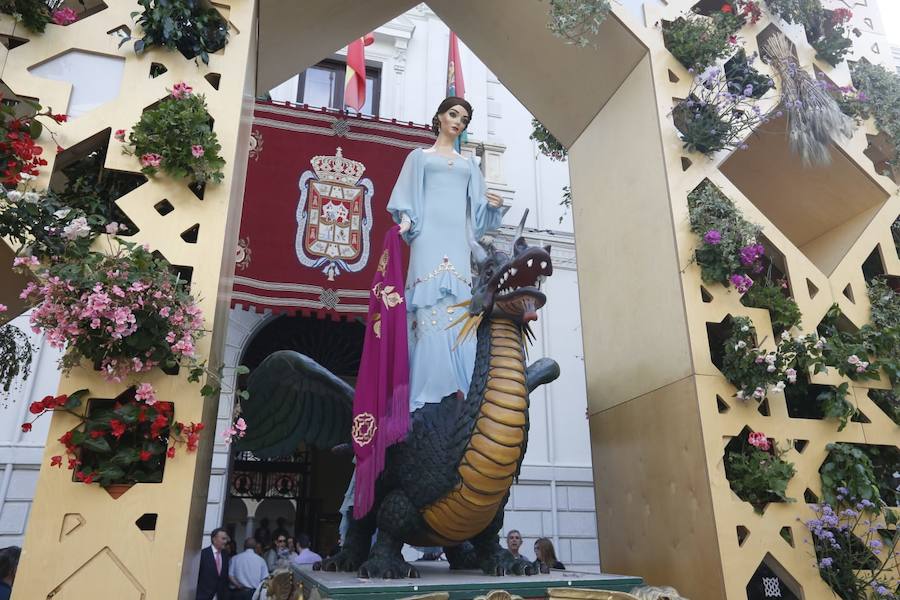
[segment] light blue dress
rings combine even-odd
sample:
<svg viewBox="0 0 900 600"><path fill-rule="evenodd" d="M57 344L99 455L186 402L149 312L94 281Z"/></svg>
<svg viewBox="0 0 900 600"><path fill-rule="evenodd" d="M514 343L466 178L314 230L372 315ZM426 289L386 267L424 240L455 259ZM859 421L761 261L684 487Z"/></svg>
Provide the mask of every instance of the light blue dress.
<svg viewBox="0 0 900 600"><path fill-rule="evenodd" d="M397 224L407 217L412 225L403 238L410 244L410 259L405 291L409 328L410 370L410 412L460 390L467 393L474 365L475 341L473 336L456 346L457 337L463 323L447 329L467 308L451 306L471 298L470 251L466 237L466 200L471 199L473 224L477 238L500 225L503 213L487 203L484 178L474 160L458 156L452 159L416 148L407 156L387 207Z"/></svg>

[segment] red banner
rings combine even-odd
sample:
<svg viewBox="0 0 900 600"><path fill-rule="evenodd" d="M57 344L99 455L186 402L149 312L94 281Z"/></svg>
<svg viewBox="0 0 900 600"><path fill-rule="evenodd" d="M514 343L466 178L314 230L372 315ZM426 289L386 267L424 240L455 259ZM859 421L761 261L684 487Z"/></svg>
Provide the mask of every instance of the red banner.
<svg viewBox="0 0 900 600"><path fill-rule="evenodd" d="M434 139L429 127L391 121L367 119L338 113L272 103L259 102L255 108L249 161L231 306L265 311L310 314L335 318L364 317L368 310L369 286L379 265L377 246L393 223L385 207L405 158L413 148L432 146Z"/></svg>

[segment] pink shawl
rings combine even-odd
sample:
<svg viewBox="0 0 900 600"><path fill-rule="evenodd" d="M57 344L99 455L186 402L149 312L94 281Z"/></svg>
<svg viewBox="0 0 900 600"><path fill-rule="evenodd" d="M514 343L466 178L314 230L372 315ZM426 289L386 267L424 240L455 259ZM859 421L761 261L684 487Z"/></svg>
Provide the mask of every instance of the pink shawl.
<svg viewBox="0 0 900 600"><path fill-rule="evenodd" d="M356 386L353 407L352 439L356 460L356 477L354 497L354 518L362 518L371 510L374 500L376 480L384 468L386 451L389 446L405 438L409 425L409 373L407 331L407 315L404 294L404 279L399 226L393 226L386 235L376 274L372 283L363 351Z"/></svg>

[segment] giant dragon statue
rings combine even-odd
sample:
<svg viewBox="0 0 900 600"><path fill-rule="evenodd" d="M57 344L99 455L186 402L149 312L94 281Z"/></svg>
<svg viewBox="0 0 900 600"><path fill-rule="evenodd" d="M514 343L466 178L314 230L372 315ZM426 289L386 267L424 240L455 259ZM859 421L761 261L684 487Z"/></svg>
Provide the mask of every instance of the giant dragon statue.
<svg viewBox="0 0 900 600"><path fill-rule="evenodd" d="M553 273L549 247L530 247L522 235L524 217L515 235L510 256L490 245L486 249L473 238L471 226L466 230L476 267L466 329L476 331L477 355L468 395L451 394L412 413L407 439L388 449L385 467L376 483L374 507L361 519L353 519L340 553L322 562L324 570L357 571L360 577L402 578L419 576L416 569L401 557L402 543L418 546L442 546L452 569L480 569L488 575L534 574L534 567L501 547L498 539L511 486L518 474L527 448L529 392L559 377L559 366L551 359L540 359L526 368L526 345L531 335L528 322L535 320L547 297L539 290L542 280ZM261 458L292 453L301 442L326 449L350 441L354 389L311 359L291 350L272 353L249 377L249 399L242 405L248 433L239 443L240 450L251 450ZM370 542L377 529L376 542Z"/></svg>

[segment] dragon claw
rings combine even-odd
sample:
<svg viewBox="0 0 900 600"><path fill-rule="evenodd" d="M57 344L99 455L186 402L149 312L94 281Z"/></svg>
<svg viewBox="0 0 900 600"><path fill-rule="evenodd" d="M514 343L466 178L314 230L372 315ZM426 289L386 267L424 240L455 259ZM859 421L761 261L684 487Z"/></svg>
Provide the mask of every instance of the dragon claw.
<svg viewBox="0 0 900 600"><path fill-rule="evenodd" d="M416 568L399 557L372 556L359 567L358 576L362 578L374 578L378 577L386 579L419 578L419 574Z"/></svg>

